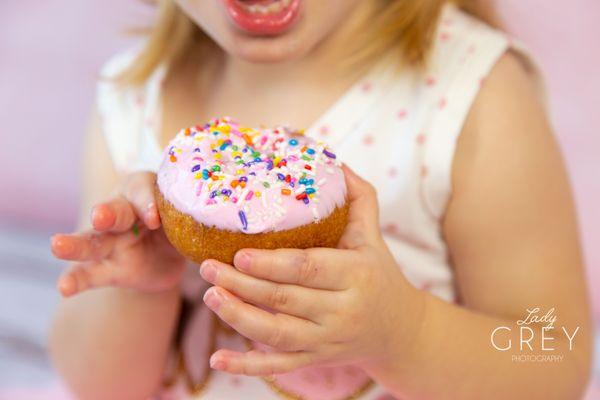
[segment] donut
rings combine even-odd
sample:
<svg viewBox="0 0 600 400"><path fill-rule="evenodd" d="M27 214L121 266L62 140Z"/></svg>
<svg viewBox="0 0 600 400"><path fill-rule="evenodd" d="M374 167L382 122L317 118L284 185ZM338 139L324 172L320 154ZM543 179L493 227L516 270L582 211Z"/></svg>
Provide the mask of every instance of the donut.
<svg viewBox="0 0 600 400"><path fill-rule="evenodd" d="M231 264L236 252L243 248L274 249L289 248L335 247L344 231L348 217L347 192L343 170L335 154L325 143L311 139L300 131L281 126L270 128L254 128L243 126L226 117L213 119L208 123L183 129L173 138L163 152L163 159L156 176L155 195L162 225L168 239L180 253L198 264L208 258Z"/></svg>

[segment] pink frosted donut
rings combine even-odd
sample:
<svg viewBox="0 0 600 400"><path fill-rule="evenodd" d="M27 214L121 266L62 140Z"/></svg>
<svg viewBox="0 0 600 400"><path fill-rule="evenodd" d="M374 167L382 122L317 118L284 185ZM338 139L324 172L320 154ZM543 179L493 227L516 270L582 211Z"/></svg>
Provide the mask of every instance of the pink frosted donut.
<svg viewBox="0 0 600 400"><path fill-rule="evenodd" d="M157 175L156 193L161 217L167 237L183 253L199 263L208 257L230 262L236 250L244 247L263 248L293 247L298 248L335 246L346 224L347 215L345 178L340 163L333 152L325 145L288 128L257 129L244 127L224 117L203 125L184 129L170 142L164 152L164 158Z"/></svg>

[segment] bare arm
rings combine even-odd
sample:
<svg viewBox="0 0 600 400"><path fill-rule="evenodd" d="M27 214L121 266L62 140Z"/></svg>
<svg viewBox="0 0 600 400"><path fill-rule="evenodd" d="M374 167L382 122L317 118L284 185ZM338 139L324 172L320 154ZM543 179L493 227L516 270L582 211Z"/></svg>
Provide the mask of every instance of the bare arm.
<svg viewBox="0 0 600 400"><path fill-rule="evenodd" d="M61 258L75 261L62 275L59 285L64 294L77 296L64 299L60 302L50 334L50 352L55 365L78 399L123 399L132 400L146 398L154 392L160 383L178 314L180 296L177 285L155 291L144 291L119 283L125 276L117 276L115 270L136 273L131 265L123 265L111 253L121 252L126 262L145 263L123 242L135 240L129 237L132 223L136 220L133 207L121 196L104 204L101 211L93 213L92 222L95 226L103 226L104 233L90 230L82 234L56 235L52 243L54 254ZM93 115L86 143L81 227L90 228L90 211L93 206L113 195L119 179L112 167L97 115ZM151 193L140 186L138 202L153 200L143 198L143 193ZM148 231L145 235L158 235L157 231ZM173 258L174 264L181 263L180 259ZM154 228L158 226L157 216ZM111 283L122 287L112 287Z"/></svg>
<svg viewBox="0 0 600 400"><path fill-rule="evenodd" d="M402 393L425 399L575 399L581 397L588 378L590 358L590 329L588 303L573 204L564 166L531 79L515 57L509 54L500 61L480 93L459 141L453 171L454 188L443 226L455 268L458 290L465 307L457 307L427 296L425 318L410 364L401 363L374 370L376 377ZM525 319L528 310L538 307L540 316L554 307L557 318L553 329L544 334L555 339L544 344L555 351L542 350L541 329L546 323L528 324L533 330L532 351L525 343L521 351L519 320ZM512 355L540 355L564 356L559 362L524 362L513 359ZM511 350L501 351L492 346L491 335L495 328L505 326L512 329L496 332L497 347L506 348L511 341ZM571 350L569 341L562 329L563 325L571 336L579 326ZM524 339L530 338L532 332L524 330Z"/></svg>

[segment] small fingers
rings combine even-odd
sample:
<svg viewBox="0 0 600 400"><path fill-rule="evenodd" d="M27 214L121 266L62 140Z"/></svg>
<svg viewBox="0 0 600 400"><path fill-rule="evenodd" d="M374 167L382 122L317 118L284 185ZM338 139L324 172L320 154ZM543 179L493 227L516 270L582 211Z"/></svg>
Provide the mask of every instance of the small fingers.
<svg viewBox="0 0 600 400"><path fill-rule="evenodd" d="M229 291L249 302L288 314L297 316L316 322L320 321L319 316L325 310L335 309L331 296L331 292L286 284L281 284L247 275L228 265L215 260L206 260L201 265L200 272L203 278L213 284Z"/></svg>
<svg viewBox="0 0 600 400"><path fill-rule="evenodd" d="M116 270L103 263L79 263L70 266L62 273L58 280L57 287L61 294L65 297L69 297L87 290L98 287L107 286L113 286L118 277L115 276Z"/></svg>
<svg viewBox="0 0 600 400"><path fill-rule="evenodd" d="M235 374L254 376L267 376L285 373L307 366L315 362L315 357L313 353L301 351L299 352L280 352L270 353L254 350L245 353L241 353L229 350L219 350L210 357L210 364L212 368Z"/></svg>
<svg viewBox="0 0 600 400"><path fill-rule="evenodd" d="M239 333L247 338L281 350L304 350L312 347L319 343L321 334L320 326L310 321L285 314L274 314L244 302L226 290L218 287L213 286L204 294L204 303L226 323Z"/></svg>
<svg viewBox="0 0 600 400"><path fill-rule="evenodd" d="M132 228L137 218L132 205L124 197L120 196L105 203L99 204L93 207L91 215L91 220L93 228L97 231L123 232Z"/></svg>
<svg viewBox="0 0 600 400"><path fill-rule="evenodd" d="M131 204L135 213L142 222L151 230L160 228L160 219L154 195L154 188L156 177L155 173L145 172L139 172L129 176L122 190L122 194Z"/></svg>
<svg viewBox="0 0 600 400"><path fill-rule="evenodd" d="M51 250L56 257L64 260L81 261L86 261L99 260L105 257L111 252L114 247L115 241L115 235L90 232L86 233L66 234L60 234L54 235L51 239Z"/></svg>
<svg viewBox="0 0 600 400"><path fill-rule="evenodd" d="M255 249L245 249L237 252L234 258L234 264L236 268L245 273L256 277L282 283L287 283L319 289L338 290L346 289L349 285L346 266L352 262L347 253L342 250L322 248L315 248L306 250L294 249L261 250Z"/></svg>

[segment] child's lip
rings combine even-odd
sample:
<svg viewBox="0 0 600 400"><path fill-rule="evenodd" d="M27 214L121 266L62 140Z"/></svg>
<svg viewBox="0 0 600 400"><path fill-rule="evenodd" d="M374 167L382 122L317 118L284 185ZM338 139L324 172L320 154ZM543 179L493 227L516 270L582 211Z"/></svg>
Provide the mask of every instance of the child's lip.
<svg viewBox="0 0 600 400"><path fill-rule="evenodd" d="M281 34L291 28L298 19L302 0L281 0L253 1L231 0L223 0L225 5L226 10L233 22L241 29L249 33L260 35L268 35L272 36Z"/></svg>

